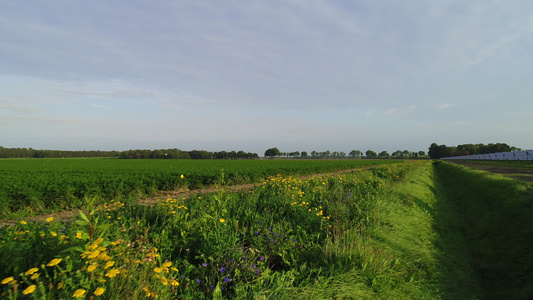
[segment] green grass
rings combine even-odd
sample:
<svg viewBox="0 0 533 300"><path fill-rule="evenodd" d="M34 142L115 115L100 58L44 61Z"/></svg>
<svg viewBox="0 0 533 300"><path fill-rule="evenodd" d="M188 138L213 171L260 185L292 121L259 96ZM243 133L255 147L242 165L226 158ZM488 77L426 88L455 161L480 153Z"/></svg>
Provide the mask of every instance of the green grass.
<svg viewBox="0 0 533 300"><path fill-rule="evenodd" d="M435 162L435 184L439 201L439 219L441 223L438 227L442 237L442 246L445 250L442 255L442 264L450 271L445 274L445 288L452 295L451 299L529 299L533 293L533 238L533 208L532 204L533 194L531 184L507 178L502 176L443 162Z"/></svg>

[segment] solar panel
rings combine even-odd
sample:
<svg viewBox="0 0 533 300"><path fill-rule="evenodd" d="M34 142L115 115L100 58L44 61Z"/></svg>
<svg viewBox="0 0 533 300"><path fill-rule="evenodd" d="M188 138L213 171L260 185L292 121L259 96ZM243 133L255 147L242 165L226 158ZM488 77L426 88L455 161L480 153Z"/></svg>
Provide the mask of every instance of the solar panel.
<svg viewBox="0 0 533 300"><path fill-rule="evenodd" d="M466 160L529 160L533 161L533 150L526 150L522 151L503 152L484 154L480 154L460 156L448 157L440 158L443 159Z"/></svg>

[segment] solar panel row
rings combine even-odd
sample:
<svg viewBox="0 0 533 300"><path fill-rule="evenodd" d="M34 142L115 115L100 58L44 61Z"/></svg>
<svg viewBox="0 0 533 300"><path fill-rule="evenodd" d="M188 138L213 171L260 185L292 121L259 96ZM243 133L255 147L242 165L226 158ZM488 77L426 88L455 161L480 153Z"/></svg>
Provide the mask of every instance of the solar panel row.
<svg viewBox="0 0 533 300"><path fill-rule="evenodd" d="M441 159L467 160L533 160L533 150L524 150L526 151L503 152L497 153L483 154L469 155L463 156L447 157Z"/></svg>

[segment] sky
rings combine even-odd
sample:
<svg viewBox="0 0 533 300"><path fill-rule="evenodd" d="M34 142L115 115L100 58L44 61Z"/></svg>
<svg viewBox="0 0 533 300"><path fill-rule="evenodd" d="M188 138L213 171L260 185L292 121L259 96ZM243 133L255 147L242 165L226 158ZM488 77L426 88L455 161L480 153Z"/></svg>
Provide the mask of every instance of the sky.
<svg viewBox="0 0 533 300"><path fill-rule="evenodd" d="M504 143L524 149L533 149L533 3L529 0L503 1L483 0L412 0L394 1L338 0L162 1L119 0L66 1L5 0L0 2L0 147L66 150L112 150L177 148L182 150L243 151L263 154L266 149L276 146L281 152L304 151L397 151L427 151L431 143L453 146L470 143Z"/></svg>

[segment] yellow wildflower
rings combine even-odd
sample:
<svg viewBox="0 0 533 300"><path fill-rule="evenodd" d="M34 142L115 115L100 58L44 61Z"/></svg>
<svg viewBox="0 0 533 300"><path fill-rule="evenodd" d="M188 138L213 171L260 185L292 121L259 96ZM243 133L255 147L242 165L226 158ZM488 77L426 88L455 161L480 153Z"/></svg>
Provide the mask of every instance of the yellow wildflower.
<svg viewBox="0 0 533 300"><path fill-rule="evenodd" d="M63 287L64 283L63 282L59 282L57 285L57 290L59 290Z"/></svg>
<svg viewBox="0 0 533 300"><path fill-rule="evenodd" d="M115 261L107 261L104 267L104 269L106 269L113 266L115 263Z"/></svg>
<svg viewBox="0 0 533 300"><path fill-rule="evenodd" d="M82 233L81 232L77 232L76 234L76 238L81 239L82 237Z"/></svg>
<svg viewBox="0 0 533 300"><path fill-rule="evenodd" d="M219 221L222 223L225 222L225 221L222 217Z"/></svg>
<svg viewBox="0 0 533 300"><path fill-rule="evenodd" d="M97 296L99 296L103 294L105 290L104 288L99 287L94 291L94 295Z"/></svg>
<svg viewBox="0 0 533 300"><path fill-rule="evenodd" d="M36 285L31 285L27 287L22 293L24 295L30 294L34 292L36 288Z"/></svg>
<svg viewBox="0 0 533 300"><path fill-rule="evenodd" d="M172 286L179 286L179 282L175 280L171 280L170 283Z"/></svg>
<svg viewBox="0 0 533 300"><path fill-rule="evenodd" d="M162 271L162 269L158 267L156 267L155 269L154 267L154 272L157 273L161 273Z"/></svg>
<svg viewBox="0 0 533 300"><path fill-rule="evenodd" d="M39 270L38 268L32 268L30 269L23 274L27 276L33 274Z"/></svg>
<svg viewBox="0 0 533 300"><path fill-rule="evenodd" d="M8 277L4 279L1 281L1 284L7 284L13 281L14 281L14 277Z"/></svg>
<svg viewBox="0 0 533 300"><path fill-rule="evenodd" d="M162 264L162 267L167 268L171 267L172 266L172 262L166 262Z"/></svg>
<svg viewBox="0 0 533 300"><path fill-rule="evenodd" d="M180 177L182 180L184 177L183 173Z"/></svg>
<svg viewBox="0 0 533 300"><path fill-rule="evenodd" d="M93 272L98 266L98 264L92 264L88 266L87 269L88 272Z"/></svg>
<svg viewBox="0 0 533 300"><path fill-rule="evenodd" d="M52 236L56 237L57 235L57 233L53 231L51 233Z"/></svg>
<svg viewBox="0 0 533 300"><path fill-rule="evenodd" d="M96 239L94 243L96 244L100 244L103 240L103 238L98 238L97 241Z"/></svg>
<svg viewBox="0 0 533 300"><path fill-rule="evenodd" d="M33 280L37 279L40 275L40 273L36 273L34 274L29 278L32 280Z"/></svg>
<svg viewBox="0 0 533 300"><path fill-rule="evenodd" d="M120 273L120 270L114 268L114 269L109 270L105 275L107 277L112 278L116 276L116 275Z"/></svg>
<svg viewBox="0 0 533 300"><path fill-rule="evenodd" d="M59 264L62 260L61 258L57 259L59 258L54 258L56 259L52 259L47 265L49 267L55 266L55 265Z"/></svg>
<svg viewBox="0 0 533 300"><path fill-rule="evenodd" d="M50 217L46 219L46 222L52 222L54 219L54 217Z"/></svg>
<svg viewBox="0 0 533 300"><path fill-rule="evenodd" d="M78 289L74 292L73 297L74 298L79 298L84 297L84 296L86 292L86 290L82 289Z"/></svg>
<svg viewBox="0 0 533 300"><path fill-rule="evenodd" d="M23 225L27 224L27 222L23 220L23 221L20 222L21 225Z"/></svg>

